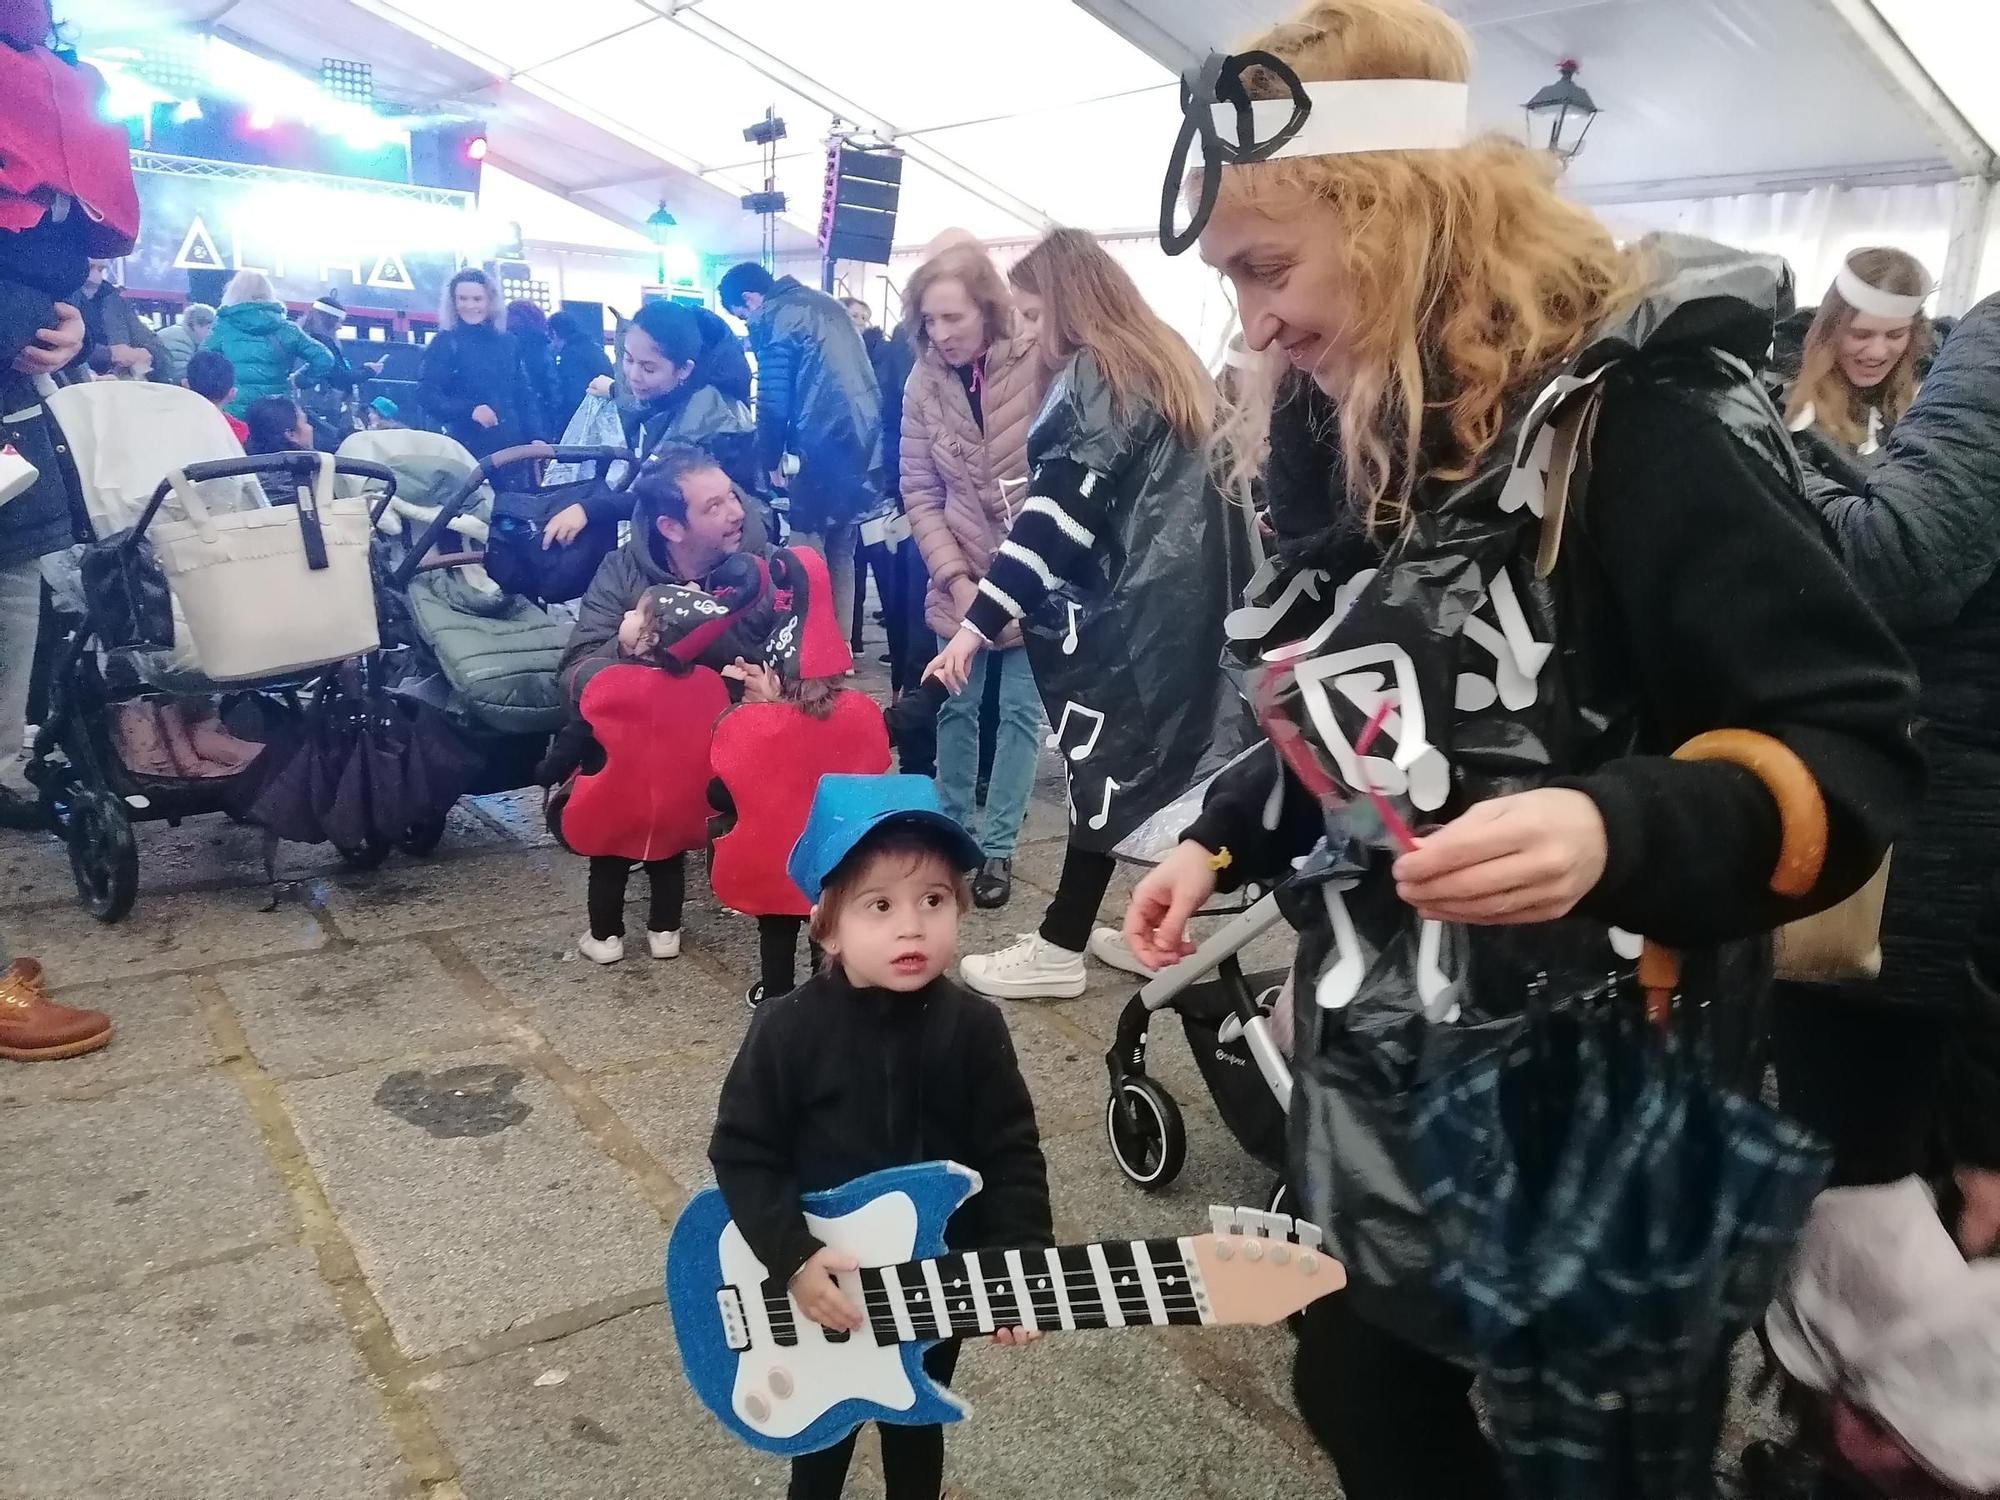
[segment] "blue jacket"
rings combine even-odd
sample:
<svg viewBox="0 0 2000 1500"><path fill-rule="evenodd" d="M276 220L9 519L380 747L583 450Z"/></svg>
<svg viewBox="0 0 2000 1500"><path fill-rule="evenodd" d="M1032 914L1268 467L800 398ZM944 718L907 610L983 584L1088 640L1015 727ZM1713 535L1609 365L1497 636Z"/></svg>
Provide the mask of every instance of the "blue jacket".
<svg viewBox="0 0 2000 1500"><path fill-rule="evenodd" d="M332 352L289 320L281 303L245 302L219 308L216 324L202 347L228 357L235 372L236 397L225 408L240 419L252 401L268 396L293 394L292 377L296 369L307 384L323 381L335 368Z"/></svg>

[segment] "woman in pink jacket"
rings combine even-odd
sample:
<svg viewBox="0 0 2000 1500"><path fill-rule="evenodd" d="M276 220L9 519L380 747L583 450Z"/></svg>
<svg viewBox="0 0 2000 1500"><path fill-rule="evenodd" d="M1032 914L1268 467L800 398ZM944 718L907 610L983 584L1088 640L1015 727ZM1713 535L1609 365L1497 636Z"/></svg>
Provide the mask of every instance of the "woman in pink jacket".
<svg viewBox="0 0 2000 1500"><path fill-rule="evenodd" d="M943 250L918 269L905 292L910 333L922 355L906 387L901 442L903 506L930 576L925 622L943 641L955 634L1012 522L1013 509L1025 495L1028 432L1048 379L1028 340L1017 338L1007 287L984 250L963 243ZM995 650L980 653L965 691L948 699L938 713L937 782L945 813L976 833L986 860L974 883L975 903L988 908L1004 905L1011 892L1011 861L1032 790L1043 720L1040 701L1017 627L1010 627ZM1000 673L998 733L982 823L975 807L979 717L988 670Z"/></svg>

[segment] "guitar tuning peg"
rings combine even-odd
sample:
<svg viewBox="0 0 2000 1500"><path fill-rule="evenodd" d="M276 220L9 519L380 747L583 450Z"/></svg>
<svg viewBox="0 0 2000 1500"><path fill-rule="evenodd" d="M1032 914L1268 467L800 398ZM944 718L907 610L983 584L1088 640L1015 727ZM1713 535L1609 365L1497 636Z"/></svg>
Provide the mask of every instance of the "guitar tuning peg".
<svg viewBox="0 0 2000 1500"><path fill-rule="evenodd" d="M1298 1244L1308 1250L1319 1250L1323 1244L1323 1234L1318 1226L1302 1220L1296 1220L1293 1237Z"/></svg>
<svg viewBox="0 0 2000 1500"><path fill-rule="evenodd" d="M1243 1231L1239 1216L1243 1211L1220 1205L1210 1205L1209 1216L1212 1232L1219 1237L1240 1235Z"/></svg>

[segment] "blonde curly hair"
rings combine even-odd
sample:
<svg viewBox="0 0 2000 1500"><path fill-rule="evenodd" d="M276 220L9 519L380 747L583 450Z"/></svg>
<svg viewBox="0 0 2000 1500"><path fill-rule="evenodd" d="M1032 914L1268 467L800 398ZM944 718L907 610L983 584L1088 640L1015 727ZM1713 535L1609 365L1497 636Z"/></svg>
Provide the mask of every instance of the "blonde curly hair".
<svg viewBox="0 0 2000 1500"><path fill-rule="evenodd" d="M1469 477L1501 433L1504 403L1582 347L1591 331L1643 289L1648 277L1642 257L1620 248L1602 224L1555 192L1556 164L1549 156L1503 136L1486 136L1457 149L1289 158L1223 169L1216 209L1244 209L1281 222L1323 212L1335 230L1323 242L1350 293L1343 336L1354 374L1337 398L1342 465L1348 498L1378 533L1403 527L1420 477ZM1462 83L1470 72L1468 39L1448 16L1421 0L1321 0L1249 45L1284 60L1304 81L1417 78ZM1272 404L1285 366L1278 351L1269 349L1236 372L1232 403L1217 431L1218 470L1231 491L1243 495L1267 456ZM1267 70L1252 68L1242 78L1252 98L1288 98L1284 84Z"/></svg>

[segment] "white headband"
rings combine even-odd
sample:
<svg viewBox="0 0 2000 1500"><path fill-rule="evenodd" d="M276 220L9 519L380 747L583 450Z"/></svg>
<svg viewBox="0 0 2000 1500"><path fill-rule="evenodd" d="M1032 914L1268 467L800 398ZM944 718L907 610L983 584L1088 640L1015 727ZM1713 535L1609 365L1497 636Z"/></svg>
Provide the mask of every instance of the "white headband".
<svg viewBox="0 0 2000 1500"><path fill-rule="evenodd" d="M1885 318L1914 318L1919 314L1928 294L1902 295L1885 292L1861 279L1844 261L1835 277L1834 288L1849 305L1862 314Z"/></svg>
<svg viewBox="0 0 2000 1500"><path fill-rule="evenodd" d="M1470 90L1467 84L1442 81L1389 79L1309 82L1304 87L1312 108L1298 133L1267 158L1346 155L1368 152L1449 149L1465 145L1470 136ZM1285 99L1251 101L1253 134L1258 141L1274 138L1292 117L1295 102ZM1212 105L1214 125L1223 142L1239 147L1251 144L1237 140L1238 108L1231 104Z"/></svg>

